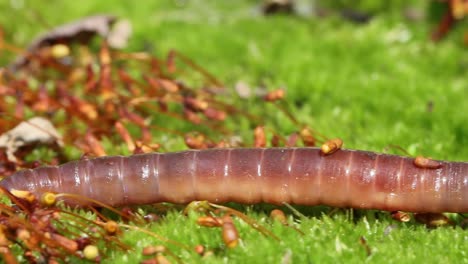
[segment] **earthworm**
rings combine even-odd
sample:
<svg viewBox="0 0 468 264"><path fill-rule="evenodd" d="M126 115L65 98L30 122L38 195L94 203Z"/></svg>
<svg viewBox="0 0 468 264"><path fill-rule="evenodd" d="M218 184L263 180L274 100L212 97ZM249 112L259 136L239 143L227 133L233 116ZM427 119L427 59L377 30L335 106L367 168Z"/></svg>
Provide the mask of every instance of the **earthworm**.
<svg viewBox="0 0 468 264"><path fill-rule="evenodd" d="M112 206L147 204L160 202L185 203L196 200L207 200L214 203L235 202L249 204L259 203L313 205L322 205L393 211L398 210L412 212L468 212L468 162L430 161L438 163L437 167L416 165L413 158L364 151L340 149L333 153L326 155L318 148L234 148L228 149L193 150L171 153L152 153L135 155L127 157L111 156L74 161L58 166L49 166L20 171L0 182L0 186L8 190L27 190L38 196L45 192L70 193L94 199ZM73 205L73 201L64 201Z"/></svg>

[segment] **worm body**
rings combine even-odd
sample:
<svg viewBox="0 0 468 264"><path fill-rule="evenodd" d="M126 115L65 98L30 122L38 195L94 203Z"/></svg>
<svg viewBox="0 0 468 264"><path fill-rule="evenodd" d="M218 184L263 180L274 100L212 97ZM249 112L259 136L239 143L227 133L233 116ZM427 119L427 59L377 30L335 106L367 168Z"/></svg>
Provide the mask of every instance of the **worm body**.
<svg viewBox="0 0 468 264"><path fill-rule="evenodd" d="M231 149L195 150L173 153L155 153L135 155L127 157L115 156L69 162L60 166L52 166L20 171L0 182L0 186L7 189L28 190L38 195L47 191L79 194L114 206L162 202L185 203L196 200L206 200L217 203L234 202L250 204L263 202L277 204L285 203L307 205L322 205L394 211L398 210L416 212L468 212L468 163L439 161L440 168L423 168L415 166L412 158L354 150L339 150L329 155L323 155L318 148L241 148Z"/></svg>

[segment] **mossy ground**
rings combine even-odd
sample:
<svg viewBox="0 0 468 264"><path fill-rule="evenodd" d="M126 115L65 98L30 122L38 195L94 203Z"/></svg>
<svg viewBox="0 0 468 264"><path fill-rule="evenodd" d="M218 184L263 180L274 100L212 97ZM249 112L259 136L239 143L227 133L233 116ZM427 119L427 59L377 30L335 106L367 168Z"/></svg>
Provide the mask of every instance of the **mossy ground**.
<svg viewBox="0 0 468 264"><path fill-rule="evenodd" d="M263 18L255 8L255 1L160 1L156 3L101 1L49 1L46 9L42 1L11 1L0 4L3 13L0 19L6 38L19 45L26 45L36 34L47 29L43 25L54 25L96 13L111 13L130 19L135 29L128 50L149 50L162 57L171 49L177 50L193 59L230 87L241 80L255 87L264 85L269 90L282 86L287 92L287 103L295 118L328 136L343 138L346 147L383 152L388 145L398 145L413 155L420 154L438 159L468 160L468 84L466 76L468 69L468 55L462 41L465 20L445 40L436 44L429 41L429 33L433 25L424 20L414 21L405 20L396 8L385 12L381 9L368 24L356 24L345 21L335 14L326 18L279 16ZM392 263L468 263L468 234L459 227L448 227L429 230L420 224L395 222L382 212L359 212L350 218L350 211L344 210L329 216L326 209L311 213L309 217L295 220L295 226L306 234L301 235L292 229L269 221L262 207L248 206L242 209L273 231L280 238L281 242L265 237L244 223L235 220L242 240L236 249L224 249L219 230L200 227L195 224L196 215L184 216L177 210L171 211L159 222L147 228L160 235L190 246L201 244L215 250L215 256L203 259L190 251L171 247L185 262L222 263L290 263L316 263L355 262ZM281 113L274 108L239 99L236 104L256 115L267 115L270 128L283 134L291 133L298 128ZM156 239L132 231L125 234L123 240L136 249L130 253L114 252L104 262L115 263L135 262L141 259L141 248L147 245L160 243ZM245 136L251 133L252 124L226 124ZM369 256L360 241L361 237L365 238L371 251ZM11 8L12 3L23 4L16 8Z"/></svg>

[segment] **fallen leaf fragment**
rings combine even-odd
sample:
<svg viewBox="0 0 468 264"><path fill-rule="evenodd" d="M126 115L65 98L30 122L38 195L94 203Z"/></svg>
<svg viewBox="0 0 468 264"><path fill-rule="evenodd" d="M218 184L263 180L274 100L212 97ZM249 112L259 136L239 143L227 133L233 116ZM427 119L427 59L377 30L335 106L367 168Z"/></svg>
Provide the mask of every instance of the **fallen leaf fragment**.
<svg viewBox="0 0 468 264"><path fill-rule="evenodd" d="M22 122L12 129L6 132L0 136L0 148L6 149L7 157L9 161L16 162L17 160L15 153L18 149L27 146L38 144L49 145L56 144L59 146L63 146L62 138L56 129L50 121L42 117L35 117Z"/></svg>

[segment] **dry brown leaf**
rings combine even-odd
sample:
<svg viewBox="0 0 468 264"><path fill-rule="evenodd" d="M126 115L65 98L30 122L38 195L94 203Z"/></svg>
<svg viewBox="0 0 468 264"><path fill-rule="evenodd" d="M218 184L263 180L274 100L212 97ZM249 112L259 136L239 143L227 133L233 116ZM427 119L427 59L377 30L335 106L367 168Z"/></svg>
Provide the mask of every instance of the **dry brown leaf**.
<svg viewBox="0 0 468 264"><path fill-rule="evenodd" d="M119 21L116 23L117 19L115 16L109 15L96 15L83 18L57 27L33 40L27 50L28 53L17 58L11 66L12 69L15 70L29 63L28 58L31 54L37 54L41 49L59 44L84 43L82 44L89 43L92 38L96 36L100 36L104 38L108 38L111 44L110 46L116 48L121 48L125 46L127 40L131 33L131 26L129 21L125 20ZM115 29L113 26L115 23Z"/></svg>
<svg viewBox="0 0 468 264"><path fill-rule="evenodd" d="M63 145L62 139L58 132L50 121L41 117L35 117L22 122L12 129L6 132L0 136L0 148L5 148L8 160L14 162L18 161L14 154L18 149L29 145L42 144L46 145L57 144L62 147Z"/></svg>

